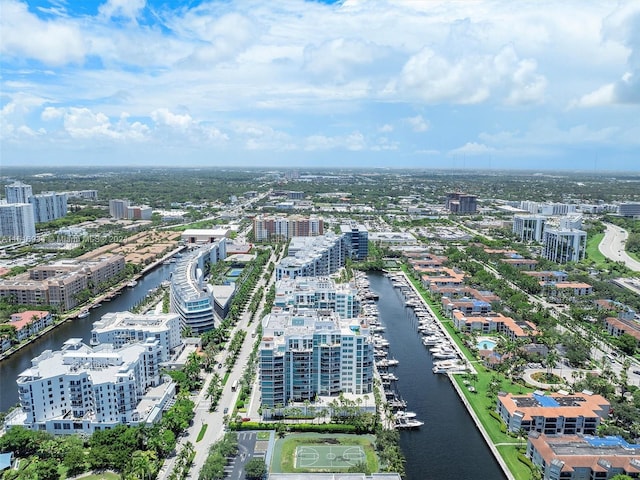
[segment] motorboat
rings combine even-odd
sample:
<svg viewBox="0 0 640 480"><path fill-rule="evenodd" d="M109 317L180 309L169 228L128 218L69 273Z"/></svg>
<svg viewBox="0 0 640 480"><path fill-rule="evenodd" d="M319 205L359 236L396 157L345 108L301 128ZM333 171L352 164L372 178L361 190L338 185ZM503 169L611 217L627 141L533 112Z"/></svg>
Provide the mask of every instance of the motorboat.
<svg viewBox="0 0 640 480"><path fill-rule="evenodd" d="M416 419L397 419L395 425L396 428L401 429L412 429L421 427L425 423L421 421Z"/></svg>
<svg viewBox="0 0 640 480"><path fill-rule="evenodd" d="M90 314L89 310L82 310L77 316L77 318L85 318L89 316Z"/></svg>
<svg viewBox="0 0 640 480"><path fill-rule="evenodd" d="M395 412L394 416L398 419L407 419L414 418L417 416L415 412L400 410L396 412Z"/></svg>
<svg viewBox="0 0 640 480"><path fill-rule="evenodd" d="M427 336L423 336L422 341L423 345L428 346L432 346L436 345L442 341L442 337L434 335L431 335Z"/></svg>

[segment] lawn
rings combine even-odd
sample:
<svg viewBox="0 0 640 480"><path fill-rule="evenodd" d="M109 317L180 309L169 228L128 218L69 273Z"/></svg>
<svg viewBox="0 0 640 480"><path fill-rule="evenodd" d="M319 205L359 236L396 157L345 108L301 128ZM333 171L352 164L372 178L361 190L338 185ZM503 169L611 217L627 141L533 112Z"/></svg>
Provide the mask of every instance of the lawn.
<svg viewBox="0 0 640 480"><path fill-rule="evenodd" d="M587 259L591 260L595 263L597 268L603 267L607 260L605 256L599 251L599 245L604 237L604 233L599 233L592 236L589 236L587 242L586 255Z"/></svg>
<svg viewBox="0 0 640 480"><path fill-rule="evenodd" d="M476 376L469 374L452 376L487 432L493 444L515 444L517 445L501 445L498 450L511 472L517 480L528 480L530 476L530 468L518 460L517 444L526 443L523 439L519 439L502 432L504 428L503 422L495 418L491 414L496 408L496 400L493 395L490 399L486 394L493 377L499 379L499 391L515 394L529 394L533 389L513 382L497 372L489 370L479 363L466 346L458 334L450 319L443 316L440 311L440 306L433 302L420 283L407 274L407 276L447 330L469 360L473 361L477 372ZM475 393L468 390L469 385L475 387Z"/></svg>
<svg viewBox="0 0 640 480"><path fill-rule="evenodd" d="M306 469L294 467L294 455L298 447L311 447L315 446L322 447L328 445L343 446L360 446L365 452L368 469L372 472L377 472L379 469L378 461L374 446L375 437L370 435L350 435L305 433L303 434L289 434L285 438L277 440L275 445L271 471L275 473L287 473L318 472L322 469Z"/></svg>
<svg viewBox="0 0 640 480"><path fill-rule="evenodd" d="M78 477L78 480L119 480L121 476L113 472L102 472L104 473L95 474L91 474L86 476L80 477Z"/></svg>

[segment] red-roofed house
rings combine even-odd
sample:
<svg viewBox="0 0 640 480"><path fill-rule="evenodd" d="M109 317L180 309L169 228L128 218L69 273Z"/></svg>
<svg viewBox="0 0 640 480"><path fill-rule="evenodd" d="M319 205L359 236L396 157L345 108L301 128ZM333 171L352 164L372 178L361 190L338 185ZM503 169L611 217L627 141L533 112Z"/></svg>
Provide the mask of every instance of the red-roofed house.
<svg viewBox="0 0 640 480"><path fill-rule="evenodd" d="M38 332L53 323L53 318L50 312L46 311L38 311L30 310L19 313L12 314L10 319L11 323L17 330L17 340L21 341Z"/></svg>
<svg viewBox="0 0 640 480"><path fill-rule="evenodd" d="M609 334L618 337L625 333L634 337L640 344L640 323L633 320L628 320L620 318L613 317L609 317L605 319L605 326Z"/></svg>

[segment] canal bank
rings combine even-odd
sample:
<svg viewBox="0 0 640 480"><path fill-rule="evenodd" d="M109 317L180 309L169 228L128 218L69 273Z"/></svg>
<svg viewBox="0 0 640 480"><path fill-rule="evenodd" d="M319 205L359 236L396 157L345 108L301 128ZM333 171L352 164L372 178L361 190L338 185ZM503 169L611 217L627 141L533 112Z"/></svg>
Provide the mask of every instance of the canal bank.
<svg viewBox="0 0 640 480"><path fill-rule="evenodd" d="M446 375L468 412L494 457L500 466L505 476L509 480L516 480L503 458L494 444L484 426L466 397L465 393L461 390L458 384L453 377L454 374L450 373ZM424 306L431 314L432 318L439 322L438 317L431 307L423 298L421 294L415 287L411 281L403 271L402 273L407 283L421 300ZM442 326L442 330L450 341L456 348L460 354L464 359L464 352L460 349L452 336L446 328ZM466 359L468 361L471 359Z"/></svg>
<svg viewBox="0 0 640 480"><path fill-rule="evenodd" d="M471 419L465 405L447 377L432 373L433 362L416 331L414 313L404 305L404 300L398 289L394 288L388 278L378 273L369 273L370 289L379 295L378 307L381 324L386 327L385 338L390 342L389 355L400 361L394 371L399 379L396 383L397 392L407 403L407 410L413 411L426 424L416 430L404 430L400 432L400 446L406 459L406 480L433 480L447 478L470 480L481 478L496 480L508 478L479 430Z"/></svg>
<svg viewBox="0 0 640 480"><path fill-rule="evenodd" d="M80 318L79 316L84 312L97 307L106 301L110 301L121 293L123 289L127 288L131 281L135 281L152 271L172 257L187 247L180 246L165 255L161 258L143 268L141 272L130 278L124 280L115 286L93 298L90 302L80 307L80 312L77 308L72 312L59 315L60 319L19 345L13 347L0 355L0 362L18 352L36 340L45 336L54 329L67 322L74 321Z"/></svg>
<svg viewBox="0 0 640 480"><path fill-rule="evenodd" d="M168 280L175 264L165 264L161 262L152 269L148 270L144 276L139 277L136 286L123 288L120 295L115 296L109 301L103 301L101 306L89 310L89 315L84 318L71 318L66 321L58 323L54 329L25 345L11 356L0 361L0 411L6 411L18 402L16 379L19 374L31 366L31 360L46 350L58 350L68 338L82 338L84 342L89 343L94 322L101 319L104 314L112 312L128 311L148 295L149 290L154 290L164 281Z"/></svg>

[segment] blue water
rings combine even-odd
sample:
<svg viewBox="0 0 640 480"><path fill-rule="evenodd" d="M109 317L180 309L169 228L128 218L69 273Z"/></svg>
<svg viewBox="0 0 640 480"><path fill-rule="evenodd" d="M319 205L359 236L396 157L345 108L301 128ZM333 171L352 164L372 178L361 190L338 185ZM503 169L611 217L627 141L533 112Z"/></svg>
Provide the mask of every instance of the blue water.
<svg viewBox="0 0 640 480"><path fill-rule="evenodd" d="M406 308L398 289L394 289L389 279L380 274L369 274L371 289L379 295L378 305L381 323L386 327L385 336L390 343L389 356L398 359L400 363L393 371L400 379L396 382L399 395L407 402L407 410L415 412L418 419L426 423L418 430L405 430L400 432L401 448L406 458L406 480L439 480L444 479L467 480L503 480L505 476L452 385L446 376L432 373L432 361L417 332L417 320L411 309Z"/></svg>
<svg viewBox="0 0 640 480"><path fill-rule="evenodd" d="M478 342L476 346L478 350L494 350L496 343L494 340L486 339L485 339L478 341Z"/></svg>

